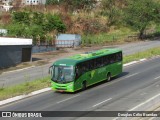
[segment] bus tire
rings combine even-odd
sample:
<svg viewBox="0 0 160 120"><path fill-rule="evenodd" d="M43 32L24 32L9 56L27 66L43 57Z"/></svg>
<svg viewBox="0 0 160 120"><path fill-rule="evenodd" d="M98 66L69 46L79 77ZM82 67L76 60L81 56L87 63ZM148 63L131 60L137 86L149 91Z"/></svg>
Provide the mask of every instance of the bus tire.
<svg viewBox="0 0 160 120"><path fill-rule="evenodd" d="M86 82L85 80L82 84L82 90L86 90L87 86L86 88Z"/></svg>
<svg viewBox="0 0 160 120"><path fill-rule="evenodd" d="M111 81L111 75L110 71L107 75L107 80L108 82Z"/></svg>

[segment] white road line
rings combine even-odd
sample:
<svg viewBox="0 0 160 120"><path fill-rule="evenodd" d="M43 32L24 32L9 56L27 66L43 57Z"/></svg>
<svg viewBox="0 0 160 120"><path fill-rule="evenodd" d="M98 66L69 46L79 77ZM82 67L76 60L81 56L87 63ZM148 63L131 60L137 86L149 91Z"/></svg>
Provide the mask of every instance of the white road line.
<svg viewBox="0 0 160 120"><path fill-rule="evenodd" d="M138 104L138 105L126 111L138 111L140 110L135 110L141 107L144 107L142 106L150 102L160 96L160 94L159 94L157 95L156 95L142 103ZM120 118L118 117L117 117L112 120L118 120Z"/></svg>
<svg viewBox="0 0 160 120"><path fill-rule="evenodd" d="M142 103L127 111L133 111L138 108L145 104L146 104L151 101L160 96L160 94L156 95Z"/></svg>
<svg viewBox="0 0 160 120"><path fill-rule="evenodd" d="M146 58L142 58L144 59L140 59L140 62L147 60Z"/></svg>
<svg viewBox="0 0 160 120"><path fill-rule="evenodd" d="M160 77L160 76L157 77L153 79L159 79Z"/></svg>
<svg viewBox="0 0 160 120"><path fill-rule="evenodd" d="M95 107L99 105L112 99L113 98L109 98L109 99L103 101L92 106L93 107Z"/></svg>
<svg viewBox="0 0 160 120"><path fill-rule="evenodd" d="M35 67L36 66L30 66L32 67L28 67L20 69L10 71L4 72L2 72L2 74L6 74L9 73L22 71L28 69Z"/></svg>
<svg viewBox="0 0 160 120"><path fill-rule="evenodd" d="M136 75L140 73L135 73L130 75L129 75L123 78L128 78Z"/></svg>
<svg viewBox="0 0 160 120"><path fill-rule="evenodd" d="M80 96L81 95L75 95L75 96L65 99L61 101L57 102L57 104L64 102L73 98Z"/></svg>
<svg viewBox="0 0 160 120"><path fill-rule="evenodd" d="M127 63L122 66L124 67L132 65L136 63L138 63L138 61L133 61L128 63Z"/></svg>

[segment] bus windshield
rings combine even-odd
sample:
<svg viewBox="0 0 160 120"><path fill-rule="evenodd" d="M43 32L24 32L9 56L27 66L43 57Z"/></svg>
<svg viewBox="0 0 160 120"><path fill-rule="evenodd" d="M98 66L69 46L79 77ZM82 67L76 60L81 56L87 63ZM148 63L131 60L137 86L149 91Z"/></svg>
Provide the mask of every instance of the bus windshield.
<svg viewBox="0 0 160 120"><path fill-rule="evenodd" d="M67 83L73 81L74 77L73 66L54 66L53 74L52 79L54 82L63 83Z"/></svg>

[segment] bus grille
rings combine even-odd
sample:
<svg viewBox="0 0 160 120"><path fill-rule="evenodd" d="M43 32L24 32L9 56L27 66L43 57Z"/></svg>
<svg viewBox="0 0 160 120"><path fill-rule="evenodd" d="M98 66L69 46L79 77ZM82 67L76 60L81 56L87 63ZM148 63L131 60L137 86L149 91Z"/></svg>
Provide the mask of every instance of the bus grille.
<svg viewBox="0 0 160 120"><path fill-rule="evenodd" d="M68 90L65 88L55 88L58 90Z"/></svg>

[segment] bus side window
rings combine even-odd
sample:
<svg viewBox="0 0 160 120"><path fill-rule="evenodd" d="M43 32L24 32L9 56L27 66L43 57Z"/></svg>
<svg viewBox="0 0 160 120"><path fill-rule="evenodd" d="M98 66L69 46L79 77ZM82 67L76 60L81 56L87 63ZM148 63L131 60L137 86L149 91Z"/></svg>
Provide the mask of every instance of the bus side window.
<svg viewBox="0 0 160 120"><path fill-rule="evenodd" d="M86 72L86 68L85 63L82 63L81 65L82 69L81 74L84 74Z"/></svg>
<svg viewBox="0 0 160 120"><path fill-rule="evenodd" d="M97 61L98 60L94 59L94 68L92 69L96 69L97 67Z"/></svg>
<svg viewBox="0 0 160 120"><path fill-rule="evenodd" d="M85 67L85 72L89 71L89 61L87 61L84 63Z"/></svg>
<svg viewBox="0 0 160 120"><path fill-rule="evenodd" d="M111 54L113 55L109 55L110 61L110 63L115 63L116 61L116 54Z"/></svg>
<svg viewBox="0 0 160 120"><path fill-rule="evenodd" d="M93 70L94 68L94 60L95 59L89 61L89 70Z"/></svg>
<svg viewBox="0 0 160 120"><path fill-rule="evenodd" d="M112 55L108 55L109 63L109 64L113 63Z"/></svg>
<svg viewBox="0 0 160 120"><path fill-rule="evenodd" d="M78 77L84 74L87 70L86 63L79 63L76 68L76 76L78 76Z"/></svg>
<svg viewBox="0 0 160 120"><path fill-rule="evenodd" d="M122 61L122 52L120 52L116 54L117 61Z"/></svg>
<svg viewBox="0 0 160 120"><path fill-rule="evenodd" d="M110 62L109 61L108 56L104 56L103 59L103 64L106 65Z"/></svg>
<svg viewBox="0 0 160 120"><path fill-rule="evenodd" d="M122 61L122 52L120 52L119 55L120 61Z"/></svg>
<svg viewBox="0 0 160 120"><path fill-rule="evenodd" d="M104 66L103 65L103 58L101 57L94 60L97 62L95 64L96 68Z"/></svg>
<svg viewBox="0 0 160 120"><path fill-rule="evenodd" d="M76 78L78 78L81 74L81 70L82 72L81 67L79 63L76 67Z"/></svg>
<svg viewBox="0 0 160 120"><path fill-rule="evenodd" d="M77 65L75 71L76 75L76 78L80 77L79 76L79 71Z"/></svg>

